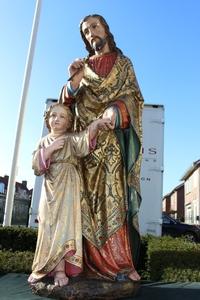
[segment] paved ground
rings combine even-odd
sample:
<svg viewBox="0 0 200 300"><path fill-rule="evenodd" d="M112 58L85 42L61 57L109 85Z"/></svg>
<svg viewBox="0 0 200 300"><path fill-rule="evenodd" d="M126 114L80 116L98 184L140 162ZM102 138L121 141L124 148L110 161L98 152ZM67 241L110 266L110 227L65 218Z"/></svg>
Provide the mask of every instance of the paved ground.
<svg viewBox="0 0 200 300"><path fill-rule="evenodd" d="M139 300L195 300L200 299L200 282L190 283L163 283L165 282L149 283L145 282L141 284L141 287L137 295L134 299ZM131 299L126 299L129 300Z"/></svg>
<svg viewBox="0 0 200 300"><path fill-rule="evenodd" d="M1 277L0 278L0 300L37 300L48 299L50 298L45 298L37 296L33 294L32 293L30 288L27 282L28 275L19 273L10 273Z"/></svg>
<svg viewBox="0 0 200 300"><path fill-rule="evenodd" d="M173 300L171 299L178 300L198 300L200 297L200 282L194 283L164 283L159 282L155 283L149 282L142 282L140 289L137 295L133 298L127 298L126 300L136 299L137 300ZM27 275L23 274L11 273L0 277L0 300L44 300L49 298L40 297L32 294L32 293L27 283Z"/></svg>

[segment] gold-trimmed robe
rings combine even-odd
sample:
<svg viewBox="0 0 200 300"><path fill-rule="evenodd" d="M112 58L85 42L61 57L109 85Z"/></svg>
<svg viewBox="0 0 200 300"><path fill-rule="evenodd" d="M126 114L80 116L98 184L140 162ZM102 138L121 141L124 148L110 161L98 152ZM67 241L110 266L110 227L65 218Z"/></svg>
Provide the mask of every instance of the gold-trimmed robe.
<svg viewBox="0 0 200 300"><path fill-rule="evenodd" d="M82 177L79 168L79 157L86 156L89 152L89 131L84 131L78 134L67 134L65 137L65 143L63 148L54 152L51 158L49 167L45 169L42 164L41 159L41 149L45 148L51 143L53 138L51 133L42 139L33 155L33 161L32 165L34 170L35 175L40 175L44 174L44 178L39 208L39 223L37 243L32 269L32 275L35 279L39 279L52 272L61 259L65 257L66 272L67 276L79 274L82 270L82 234L81 217L80 196L82 188Z"/></svg>
<svg viewBox="0 0 200 300"><path fill-rule="evenodd" d="M76 130L84 129L88 124L97 118L101 117L107 108L115 105L116 101L120 100L124 103L130 118L130 128L123 130L117 127L114 131L102 132L99 136L96 148L94 152L90 154L82 160L84 178L85 194L81 202L83 226L83 234L86 239L86 255L91 268L99 274L115 278L118 273L130 272L133 268L129 258L129 241L133 234L139 235L137 216L141 200L140 195L140 164L141 160L142 114L143 100L131 62L128 58L118 53L116 60L105 76L102 76L101 67L112 54L106 54L97 58L96 68L92 67L92 58L85 62L84 76L81 82L80 87L75 96ZM61 93L60 101L69 104L69 95L65 86ZM123 247L127 248L126 257L123 263L118 253ZM138 252L137 241L134 241L132 250L133 256ZM122 234L127 235L127 227L128 225L129 237L124 241ZM130 227L134 227L135 233L130 232ZM94 259L98 254L98 259Z"/></svg>

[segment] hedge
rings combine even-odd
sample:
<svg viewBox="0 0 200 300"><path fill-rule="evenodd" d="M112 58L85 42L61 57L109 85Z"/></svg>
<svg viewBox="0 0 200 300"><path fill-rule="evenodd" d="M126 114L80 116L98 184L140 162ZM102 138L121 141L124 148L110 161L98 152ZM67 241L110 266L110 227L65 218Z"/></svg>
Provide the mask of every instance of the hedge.
<svg viewBox="0 0 200 300"><path fill-rule="evenodd" d="M31 268L33 260L34 254L33 252L27 251L20 252L20 251L13 252L9 251L4 251L0 250L0 272L1 274L12 273L31 273Z"/></svg>
<svg viewBox="0 0 200 300"><path fill-rule="evenodd" d="M0 226L0 250L25 251L35 251L36 242L37 238L37 229L28 228L24 227L14 226L8 227L10 226L4 227Z"/></svg>
<svg viewBox="0 0 200 300"><path fill-rule="evenodd" d="M200 244L193 243L186 240L182 238L174 238L169 236L167 237L150 237L148 240L148 244L146 265L146 269L147 279L155 281L185 281L183 282L192 281L200 281Z"/></svg>
<svg viewBox="0 0 200 300"><path fill-rule="evenodd" d="M179 282L183 281L185 282L190 281L194 282L196 281L200 282L200 244L192 243L182 238L162 237L144 236L141 241L141 247L139 263L137 269L142 278L146 280L172 282L172 281ZM0 273L19 272L26 273L30 273L34 254L37 236L37 230L23 227L11 226L13 227L0 227Z"/></svg>

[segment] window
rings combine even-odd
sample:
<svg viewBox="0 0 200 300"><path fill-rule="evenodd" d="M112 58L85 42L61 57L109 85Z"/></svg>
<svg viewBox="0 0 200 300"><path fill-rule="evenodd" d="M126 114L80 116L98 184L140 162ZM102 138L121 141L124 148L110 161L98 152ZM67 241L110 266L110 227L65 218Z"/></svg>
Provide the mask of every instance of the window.
<svg viewBox="0 0 200 300"><path fill-rule="evenodd" d="M5 184L2 182L0 182L0 193L5 193Z"/></svg>
<svg viewBox="0 0 200 300"><path fill-rule="evenodd" d="M186 180L185 184L185 188L186 194L190 193L192 191L193 185L193 177L191 176Z"/></svg>

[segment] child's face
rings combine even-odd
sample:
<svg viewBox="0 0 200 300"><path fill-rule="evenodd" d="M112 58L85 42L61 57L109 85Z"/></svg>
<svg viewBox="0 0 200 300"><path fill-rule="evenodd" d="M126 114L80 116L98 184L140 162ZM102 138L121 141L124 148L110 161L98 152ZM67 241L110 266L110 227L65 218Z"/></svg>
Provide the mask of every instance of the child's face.
<svg viewBox="0 0 200 300"><path fill-rule="evenodd" d="M57 106L53 108L52 109L50 113L49 120L49 125L51 129L51 132L59 132L63 133L66 132L69 127L69 123L67 111L62 107L58 106Z"/></svg>

